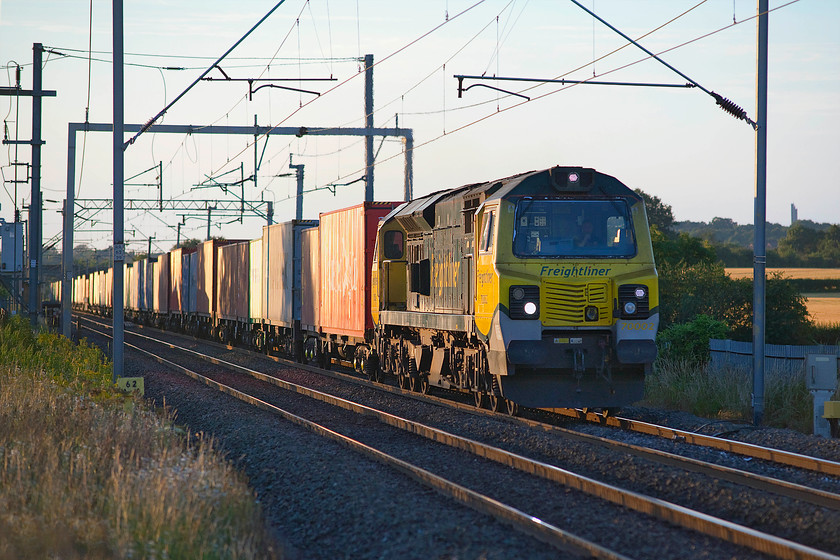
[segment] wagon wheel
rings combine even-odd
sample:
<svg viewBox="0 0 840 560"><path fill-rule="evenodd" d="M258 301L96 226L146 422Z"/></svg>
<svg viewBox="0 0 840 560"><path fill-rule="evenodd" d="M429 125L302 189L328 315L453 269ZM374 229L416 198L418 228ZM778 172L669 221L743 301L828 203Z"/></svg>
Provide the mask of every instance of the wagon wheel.
<svg viewBox="0 0 840 560"><path fill-rule="evenodd" d="M421 394L428 394L430 388L430 384L427 376L421 376L418 380L418 389Z"/></svg>
<svg viewBox="0 0 840 560"><path fill-rule="evenodd" d="M506 399L506 411L508 415L513 416L518 416L521 412L518 404L513 401Z"/></svg>
<svg viewBox="0 0 840 560"><path fill-rule="evenodd" d="M374 382L379 381L381 375L378 363L378 359L373 355L363 359L362 364L362 369L366 376L369 380Z"/></svg>
<svg viewBox="0 0 840 560"><path fill-rule="evenodd" d="M418 373L415 361L411 357L408 360L408 379L409 387L412 392L417 392L420 388L420 382Z"/></svg>
<svg viewBox="0 0 840 560"><path fill-rule="evenodd" d="M330 349L327 344L323 344L320 348L318 355L319 365L324 369L329 370L332 364L331 361L331 357L329 353Z"/></svg>
<svg viewBox="0 0 840 560"><path fill-rule="evenodd" d="M488 397L490 410L497 413L503 411L501 410L506 410L506 400L502 396L491 393Z"/></svg>
<svg viewBox="0 0 840 560"><path fill-rule="evenodd" d="M398 374L398 379L399 387L404 390L407 390L409 385L408 377L406 375L402 374Z"/></svg>
<svg viewBox="0 0 840 560"><path fill-rule="evenodd" d="M475 404L476 408L482 408L485 406L487 394L481 391L474 392Z"/></svg>

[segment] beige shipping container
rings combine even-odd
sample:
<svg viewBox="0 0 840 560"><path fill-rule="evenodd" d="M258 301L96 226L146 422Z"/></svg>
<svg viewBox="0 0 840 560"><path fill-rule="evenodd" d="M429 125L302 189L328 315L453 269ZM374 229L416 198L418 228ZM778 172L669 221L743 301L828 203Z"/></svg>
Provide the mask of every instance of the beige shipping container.
<svg viewBox="0 0 840 560"><path fill-rule="evenodd" d="M250 253L250 242L245 242L220 246L217 250L217 271L216 308L217 316L221 319L240 321L246 322L249 317L249 304L248 291L250 275L249 257Z"/></svg>
<svg viewBox="0 0 840 560"><path fill-rule="evenodd" d="M307 331L317 331L320 324L320 232L319 228L311 228L302 232L302 268L301 297L302 306L301 313L301 327Z"/></svg>
<svg viewBox="0 0 840 560"><path fill-rule="evenodd" d="M295 321L300 319L300 295L301 255L300 234L307 229L316 226L319 222L310 220L294 221L263 227L263 262L265 283L264 302L265 318L269 324L287 327L294 327Z"/></svg>
<svg viewBox="0 0 840 560"><path fill-rule="evenodd" d="M109 268L106 272L106 284L105 301L105 305L109 308L113 308L113 268Z"/></svg>
<svg viewBox="0 0 840 560"><path fill-rule="evenodd" d="M151 311L160 314L167 314L169 310L169 271L170 257L169 253L164 253L157 256L157 261L152 263L153 270L152 277L151 301L149 307Z"/></svg>
<svg viewBox="0 0 840 560"><path fill-rule="evenodd" d="M260 323L264 315L264 300L265 282L263 260L263 239L260 238L250 241L249 250L249 266L250 270L249 287L249 317L251 322Z"/></svg>

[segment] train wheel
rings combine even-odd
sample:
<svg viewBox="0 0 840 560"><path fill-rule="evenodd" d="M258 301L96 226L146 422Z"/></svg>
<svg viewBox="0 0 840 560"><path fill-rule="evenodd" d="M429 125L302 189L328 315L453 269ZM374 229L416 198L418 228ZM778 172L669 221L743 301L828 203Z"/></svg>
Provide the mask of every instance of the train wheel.
<svg viewBox="0 0 840 560"><path fill-rule="evenodd" d="M513 416L518 416L520 413L520 408L518 404L508 399L506 401L506 411L508 415Z"/></svg>
<svg viewBox="0 0 840 560"><path fill-rule="evenodd" d="M403 374L398 374L398 383L400 388L404 390L407 390L409 386L409 377Z"/></svg>
<svg viewBox="0 0 840 560"><path fill-rule="evenodd" d="M382 374L379 365L379 361L377 356L373 354L363 360L363 370L368 379L375 382L381 382L382 378Z"/></svg>
<svg viewBox="0 0 840 560"><path fill-rule="evenodd" d="M502 411L503 409L506 410L506 406L504 397L492 393L488 395L489 406L490 410L497 413Z"/></svg>
<svg viewBox="0 0 840 560"><path fill-rule="evenodd" d="M321 346L321 350L318 357L319 359L319 365L324 369L329 370L332 364L331 359L330 351L330 347L327 343Z"/></svg>
<svg viewBox="0 0 840 560"><path fill-rule="evenodd" d="M430 386L427 376L421 376L418 380L418 385L419 385L418 389L421 394L428 394Z"/></svg>
<svg viewBox="0 0 840 560"><path fill-rule="evenodd" d="M475 404L476 408L483 408L486 403L487 397L486 393L479 391L474 392Z"/></svg>

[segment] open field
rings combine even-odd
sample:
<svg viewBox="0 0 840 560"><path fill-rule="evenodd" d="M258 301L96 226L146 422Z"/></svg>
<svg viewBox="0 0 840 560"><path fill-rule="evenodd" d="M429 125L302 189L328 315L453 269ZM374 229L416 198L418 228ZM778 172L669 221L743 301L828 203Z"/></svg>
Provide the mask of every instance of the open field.
<svg viewBox="0 0 840 560"><path fill-rule="evenodd" d="M793 279L840 279L840 269L836 268L831 269L827 268L766 268L766 272L768 276L772 273L777 272L781 272L785 277ZM734 279L743 278L752 278L753 272L753 268L726 268L725 270L728 275Z"/></svg>
<svg viewBox="0 0 840 560"><path fill-rule="evenodd" d="M806 306L813 320L818 324L835 323L840 323L840 294L822 294L810 296L809 294L803 294L806 298Z"/></svg>
<svg viewBox="0 0 840 560"><path fill-rule="evenodd" d="M803 293L809 313L814 321L819 324L827 324L840 323L840 293L825 293L813 294ZM771 273L778 272L782 273L784 277L792 279L814 279L819 280L840 279L840 269L814 268L766 268L768 277ZM745 278L752 278L753 268L726 268L726 273L734 279Z"/></svg>

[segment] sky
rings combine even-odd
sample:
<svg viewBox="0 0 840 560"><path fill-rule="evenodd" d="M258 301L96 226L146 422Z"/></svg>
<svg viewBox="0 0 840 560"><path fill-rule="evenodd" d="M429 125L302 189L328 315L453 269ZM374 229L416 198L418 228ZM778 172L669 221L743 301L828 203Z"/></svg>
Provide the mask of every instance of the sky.
<svg viewBox="0 0 840 560"><path fill-rule="evenodd" d="M591 167L670 203L677 220L709 221L718 216L744 224L753 222L756 148L753 127L721 110L703 89L728 97L756 120L756 0L579 0L586 7L677 69L684 77L651 58L569 0L433 0L422 2L375 0L286 0L219 65L230 78L292 79L274 83L321 95L265 87L249 96L247 82L221 82L217 69L183 96L158 123L180 125L272 126L317 128L364 127L364 79L359 57L374 55L374 127L413 129L414 196L558 165ZM767 220L789 226L791 203L801 219L840 224L840 44L840 2L833 0L770 1L769 32L767 187ZM145 134L125 150L125 199L157 199L159 179L155 166L161 165L164 198L231 200L243 190L247 201L274 201L276 222L294 218L296 184L288 163L304 164L304 219L363 201L364 142L361 137L272 136L255 140L253 135ZM43 152L44 241L61 236L61 205L67 189L68 123L112 122L112 3L104 0L0 0L0 86L14 85L16 64L22 65L22 88L32 88L32 44L44 44L43 87L58 93L43 100ZM128 0L124 1L125 123L145 123L170 103L277 4L276 0ZM124 214L128 249L144 251L151 236L154 251L170 250L178 236L206 238L207 213L128 211ZM75 185L77 199L113 199L111 133L90 132L77 137ZM396 138L375 138L374 198L385 201L403 199L403 144ZM31 162L29 146L0 146L0 219L13 220L16 162ZM519 97L476 86L458 96L457 75L684 85L688 78L703 88L679 88L465 80L464 87L479 84L520 93ZM6 138L26 140L31 136L31 100L0 96ZM244 239L260 237L264 218L212 215L210 235ZM110 212L77 221L75 242L106 248L113 237ZM29 185L17 184L18 207L28 206ZM256 178L225 190L217 185L253 176L257 158Z"/></svg>

